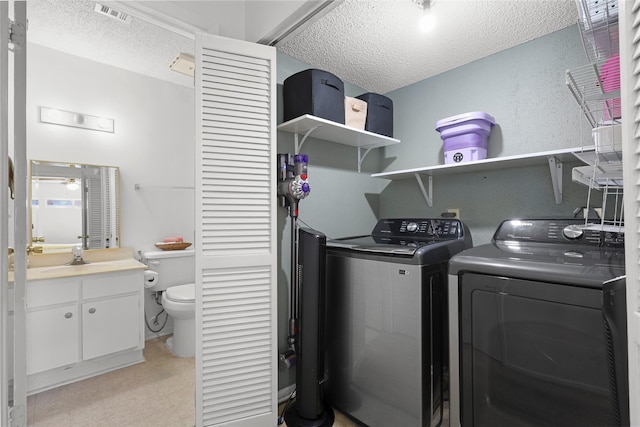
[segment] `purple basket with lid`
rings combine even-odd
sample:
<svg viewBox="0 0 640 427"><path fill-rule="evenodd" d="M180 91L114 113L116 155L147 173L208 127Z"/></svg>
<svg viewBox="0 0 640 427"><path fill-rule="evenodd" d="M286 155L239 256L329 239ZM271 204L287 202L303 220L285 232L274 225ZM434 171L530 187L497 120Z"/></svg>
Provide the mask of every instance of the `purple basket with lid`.
<svg viewBox="0 0 640 427"><path fill-rule="evenodd" d="M491 129L495 125L495 121L494 117L487 113L481 112L469 112L439 120L436 124L436 129L440 134L444 144L445 164L456 163L485 159L487 150L487 144Z"/></svg>

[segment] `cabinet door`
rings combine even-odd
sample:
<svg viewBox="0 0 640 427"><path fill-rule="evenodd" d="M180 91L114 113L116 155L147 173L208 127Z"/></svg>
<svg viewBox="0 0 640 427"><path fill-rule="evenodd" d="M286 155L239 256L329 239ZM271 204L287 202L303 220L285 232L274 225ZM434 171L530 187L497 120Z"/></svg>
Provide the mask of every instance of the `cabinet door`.
<svg viewBox="0 0 640 427"><path fill-rule="evenodd" d="M82 330L83 346L82 359L86 360L128 349L138 347L140 343L140 299L138 294L90 302L82 303L83 326Z"/></svg>
<svg viewBox="0 0 640 427"><path fill-rule="evenodd" d="M28 312L26 316L26 362L28 375L67 365L77 363L79 359L79 320L77 304Z"/></svg>

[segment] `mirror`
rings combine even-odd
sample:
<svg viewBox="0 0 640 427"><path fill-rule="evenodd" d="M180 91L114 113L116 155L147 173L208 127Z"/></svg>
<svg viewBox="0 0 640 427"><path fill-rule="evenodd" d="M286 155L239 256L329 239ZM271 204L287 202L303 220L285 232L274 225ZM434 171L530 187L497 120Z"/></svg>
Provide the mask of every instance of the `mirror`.
<svg viewBox="0 0 640 427"><path fill-rule="evenodd" d="M119 182L119 171L117 167L32 160L30 164L31 188L31 222L32 226L31 245L43 248L43 253L70 252L72 247L79 244L85 249L95 249L118 248L120 243L119 226L120 209Z"/></svg>

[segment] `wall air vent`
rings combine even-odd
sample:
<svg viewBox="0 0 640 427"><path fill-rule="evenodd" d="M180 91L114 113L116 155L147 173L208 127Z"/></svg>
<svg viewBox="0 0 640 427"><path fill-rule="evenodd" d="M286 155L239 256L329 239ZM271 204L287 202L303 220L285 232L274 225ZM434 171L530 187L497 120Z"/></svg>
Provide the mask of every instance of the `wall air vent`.
<svg viewBox="0 0 640 427"><path fill-rule="evenodd" d="M94 11L98 13L128 24L131 22L131 16L128 14L117 10L111 7L97 3L95 3Z"/></svg>

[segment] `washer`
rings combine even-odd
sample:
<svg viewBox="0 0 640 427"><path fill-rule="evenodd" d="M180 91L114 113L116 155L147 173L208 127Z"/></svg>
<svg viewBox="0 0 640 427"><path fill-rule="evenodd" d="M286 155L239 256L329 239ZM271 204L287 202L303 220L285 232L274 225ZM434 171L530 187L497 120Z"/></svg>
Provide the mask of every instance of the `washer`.
<svg viewBox="0 0 640 427"><path fill-rule="evenodd" d="M514 427L552 425L574 426L605 425L629 425L628 400L624 251L624 234L594 230L585 226L585 219L511 219L503 222L493 236L492 243L467 250L453 257L450 262L449 292L450 354L450 426L507 426Z"/></svg>
<svg viewBox="0 0 640 427"><path fill-rule="evenodd" d="M461 221L454 219L407 219L380 219L370 235L331 240L327 242L327 365L328 374L327 397L334 407L367 426L437 426L443 419L444 378L447 356L446 303L447 263L451 256L472 246L471 236Z"/></svg>

